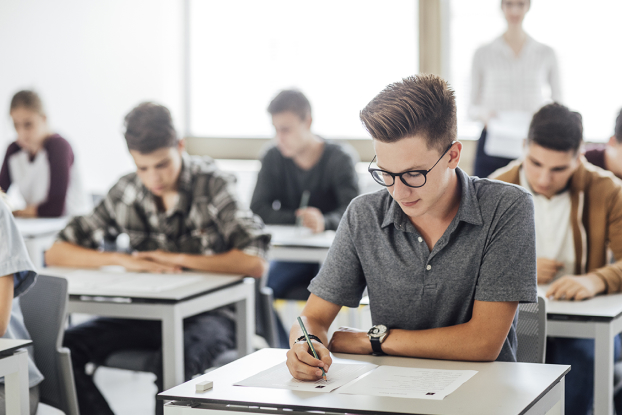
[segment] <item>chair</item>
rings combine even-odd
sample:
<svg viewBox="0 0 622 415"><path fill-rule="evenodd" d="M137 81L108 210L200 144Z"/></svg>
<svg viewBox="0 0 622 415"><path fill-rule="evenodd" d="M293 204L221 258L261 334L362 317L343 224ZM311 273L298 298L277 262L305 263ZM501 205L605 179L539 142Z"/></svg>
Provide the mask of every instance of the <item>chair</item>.
<svg viewBox="0 0 622 415"><path fill-rule="evenodd" d="M35 284L19 299L24 319L24 323L32 338L34 346L34 361L45 378L39 386L41 404L37 413L46 412L45 404L63 411L66 415L79 415L79 412L71 362L70 351L62 346L64 332L67 313L68 289L67 279L43 275L39 275Z"/></svg>
<svg viewBox="0 0 622 415"><path fill-rule="evenodd" d="M546 352L546 301L544 297L538 296L538 303L528 303L519 305L519 312L517 324L517 338L518 342L517 349L517 362L544 363Z"/></svg>

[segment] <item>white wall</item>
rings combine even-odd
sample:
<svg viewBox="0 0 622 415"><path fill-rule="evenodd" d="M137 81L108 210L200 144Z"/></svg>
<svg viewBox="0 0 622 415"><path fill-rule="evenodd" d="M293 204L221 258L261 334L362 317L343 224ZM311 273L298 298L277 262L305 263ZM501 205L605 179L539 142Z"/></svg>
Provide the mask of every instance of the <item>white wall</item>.
<svg viewBox="0 0 622 415"><path fill-rule="evenodd" d="M40 93L46 106L51 127L71 142L79 162L87 189L92 192L104 192L123 174L133 170L133 164L128 154L122 134L123 116L136 104L145 100L154 100L171 108L178 131L183 131L182 119L183 63L182 36L183 2L174 0L108 0L104 1L84 0L1 0L0 5L0 149L3 158L5 147L16 138L8 112L11 95L19 89L34 88Z"/></svg>

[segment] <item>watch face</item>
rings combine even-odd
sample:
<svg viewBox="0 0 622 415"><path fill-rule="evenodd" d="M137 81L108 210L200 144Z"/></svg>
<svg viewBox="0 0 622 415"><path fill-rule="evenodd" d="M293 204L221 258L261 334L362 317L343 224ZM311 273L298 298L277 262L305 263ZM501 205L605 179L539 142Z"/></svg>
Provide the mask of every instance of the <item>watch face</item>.
<svg viewBox="0 0 622 415"><path fill-rule="evenodd" d="M385 325L375 325L368 331L368 335L372 337L381 337L387 333L388 329Z"/></svg>

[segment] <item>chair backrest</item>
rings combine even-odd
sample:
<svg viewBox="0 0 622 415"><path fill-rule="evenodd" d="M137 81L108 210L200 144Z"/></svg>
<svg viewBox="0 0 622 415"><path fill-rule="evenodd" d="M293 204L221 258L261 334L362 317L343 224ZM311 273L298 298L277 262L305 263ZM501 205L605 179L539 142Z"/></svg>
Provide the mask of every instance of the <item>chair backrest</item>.
<svg viewBox="0 0 622 415"><path fill-rule="evenodd" d="M41 402L59 409L68 415L79 415L76 393L69 350L62 347L63 338L67 313L68 289L67 279L43 275L39 275L35 284L19 299L24 318L24 322L32 338L34 346L34 359L37 366L46 379L39 385Z"/></svg>
<svg viewBox="0 0 622 415"><path fill-rule="evenodd" d="M517 324L517 338L518 342L517 349L517 362L544 363L546 351L546 301L543 297L538 296L538 303L528 303L519 305L519 314Z"/></svg>

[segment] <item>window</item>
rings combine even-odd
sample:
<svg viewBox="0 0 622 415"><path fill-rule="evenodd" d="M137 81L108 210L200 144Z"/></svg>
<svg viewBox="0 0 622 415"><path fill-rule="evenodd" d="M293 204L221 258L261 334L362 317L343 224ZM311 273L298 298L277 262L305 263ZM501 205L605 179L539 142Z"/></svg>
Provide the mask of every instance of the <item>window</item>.
<svg viewBox="0 0 622 415"><path fill-rule="evenodd" d="M549 0L545 1L534 1L524 21L525 30L535 39L552 47L556 52L560 68L563 104L583 115L585 140L590 141L604 141L612 135L616 115L622 106L622 78L619 74L622 67L622 55L618 52L620 48L619 17L622 13L622 3L618 0L604 0L596 4L579 0ZM459 131L461 136L479 137L481 126L467 119L467 112L470 90L470 71L473 54L478 47L493 40L505 31L506 25L500 6L501 0L481 0L467 1L453 0L450 4L449 26L450 30L450 63L449 80L456 91L458 105Z"/></svg>
<svg viewBox="0 0 622 415"><path fill-rule="evenodd" d="M300 89L310 99L313 109L314 131L328 138L361 138L367 136L358 118L359 111L388 84L418 71L417 1L401 0L382 2L369 0L309 1L266 0L262 1L242 0L223 2L190 0L189 23L190 50L189 65L189 104L190 108L189 133L195 136L230 137L272 137L273 130L266 107L279 90L292 87Z"/></svg>

